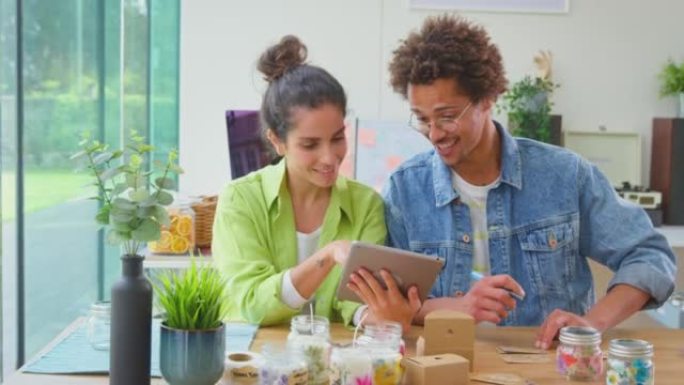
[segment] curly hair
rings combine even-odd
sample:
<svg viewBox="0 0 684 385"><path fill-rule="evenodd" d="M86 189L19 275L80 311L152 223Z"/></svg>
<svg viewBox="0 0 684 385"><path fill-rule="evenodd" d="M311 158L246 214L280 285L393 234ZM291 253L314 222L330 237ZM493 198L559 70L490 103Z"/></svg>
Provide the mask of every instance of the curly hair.
<svg viewBox="0 0 684 385"><path fill-rule="evenodd" d="M486 98L495 98L506 90L507 82L501 56L497 46L493 44L484 28L474 24L461 17L450 15L428 17L419 32L412 32L393 53L392 59L389 65L390 83L394 90L406 99L409 84L427 85L440 78L454 78L461 89L476 103Z"/></svg>

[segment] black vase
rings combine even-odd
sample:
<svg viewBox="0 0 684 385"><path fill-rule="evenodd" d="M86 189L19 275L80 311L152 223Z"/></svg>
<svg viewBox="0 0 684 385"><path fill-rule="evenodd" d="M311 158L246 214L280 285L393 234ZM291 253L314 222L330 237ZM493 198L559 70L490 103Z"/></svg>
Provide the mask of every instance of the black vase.
<svg viewBox="0 0 684 385"><path fill-rule="evenodd" d="M122 277L113 284L111 294L111 331L110 354L110 385L150 385L152 294L152 286L143 273L143 257L136 255L126 255L121 258L122 262Z"/></svg>

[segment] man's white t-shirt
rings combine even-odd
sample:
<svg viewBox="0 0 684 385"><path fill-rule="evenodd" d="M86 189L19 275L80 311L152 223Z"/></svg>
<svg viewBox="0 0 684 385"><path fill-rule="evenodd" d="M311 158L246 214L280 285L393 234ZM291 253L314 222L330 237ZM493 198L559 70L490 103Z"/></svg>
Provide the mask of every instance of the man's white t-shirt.
<svg viewBox="0 0 684 385"><path fill-rule="evenodd" d="M488 244L489 238L487 228L487 212L486 208L488 192L497 186L500 181L500 176L493 182L485 186L479 186L473 185L466 181L454 171L452 171L452 184L455 190L459 192L461 201L469 207L472 230L473 254L473 270L485 275L490 275L489 245Z"/></svg>

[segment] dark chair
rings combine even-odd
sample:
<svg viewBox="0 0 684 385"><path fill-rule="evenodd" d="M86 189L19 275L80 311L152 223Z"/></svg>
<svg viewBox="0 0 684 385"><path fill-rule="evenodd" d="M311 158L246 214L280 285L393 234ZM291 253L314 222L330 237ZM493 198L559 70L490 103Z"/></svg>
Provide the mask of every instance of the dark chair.
<svg viewBox="0 0 684 385"><path fill-rule="evenodd" d="M226 120L229 153L231 165L231 171L232 179L235 179L266 166L273 160L274 156L262 138L261 133L260 120L258 111L254 110L227 110L225 114Z"/></svg>

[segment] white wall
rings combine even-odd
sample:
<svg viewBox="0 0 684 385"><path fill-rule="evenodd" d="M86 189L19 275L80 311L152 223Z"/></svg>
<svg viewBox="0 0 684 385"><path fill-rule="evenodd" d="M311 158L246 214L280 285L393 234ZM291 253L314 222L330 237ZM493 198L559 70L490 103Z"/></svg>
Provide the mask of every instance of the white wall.
<svg viewBox="0 0 684 385"><path fill-rule="evenodd" d="M258 108L264 85L255 69L256 60L262 51L286 33L298 35L308 46L311 61L327 69L341 81L349 95L350 106L360 118L402 120L407 116L407 105L389 89L386 67L392 51L408 31L418 28L426 15L438 12L409 9L406 0L195 0L182 2L181 27L181 127L180 138L181 164L187 172L181 179L181 191L192 194L217 193L230 176L224 116L224 110L231 108ZM550 49L554 55L554 80L562 85L554 95L554 113L563 114L563 130L595 130L604 124L609 131L629 131L642 133L642 181L647 185L650 163L651 119L655 116L674 116L676 107L674 99L659 99L657 73L667 58L684 59L683 31L684 0L571 0L569 14L553 15L469 12L465 16L484 25L501 49L509 79L513 81L533 71L532 56L541 49Z"/></svg>

